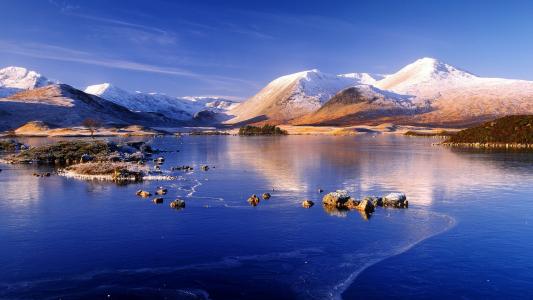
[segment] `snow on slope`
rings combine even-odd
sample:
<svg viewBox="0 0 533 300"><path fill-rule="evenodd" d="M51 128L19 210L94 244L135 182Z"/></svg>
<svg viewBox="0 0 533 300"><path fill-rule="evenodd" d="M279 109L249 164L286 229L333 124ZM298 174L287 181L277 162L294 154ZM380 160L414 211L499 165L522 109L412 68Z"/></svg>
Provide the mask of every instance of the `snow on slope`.
<svg viewBox="0 0 533 300"><path fill-rule="evenodd" d="M376 87L389 90L401 94L414 96L413 103L420 106L428 105L430 112L414 117L418 123L441 124L470 124L496 117L510 114L533 113L533 82L529 81L498 78L486 78L477 76L432 58L422 58L406 66L397 72L375 83Z"/></svg>
<svg viewBox="0 0 533 300"><path fill-rule="evenodd" d="M426 57L418 60L404 67L399 71L384 78L374 83L376 87L386 90L391 90L398 93L415 95L424 98L430 98L436 96L441 90L465 85L475 80L480 77L459 69L435 59Z"/></svg>
<svg viewBox="0 0 533 300"><path fill-rule="evenodd" d="M14 94L23 90L27 90L46 86L53 83L39 73L24 68L11 66L6 68L0 69L0 97L6 97L10 95Z"/></svg>
<svg viewBox="0 0 533 300"><path fill-rule="evenodd" d="M350 73L338 75L341 77L349 78L353 79L358 83L360 84L373 85L378 81L385 78L388 75L366 73L362 72L364 73Z"/></svg>
<svg viewBox="0 0 533 300"><path fill-rule="evenodd" d="M204 110L208 110L216 112L223 112L235 105L235 102L221 98L215 97L190 97L182 98L174 97L159 93L130 92L107 83L102 84L89 86L85 90L86 93L92 94L126 107L132 111L145 112L155 112L160 113L172 118L180 120L190 120L198 112Z"/></svg>
<svg viewBox="0 0 533 300"><path fill-rule="evenodd" d="M271 82L254 96L230 111L235 117L226 123L235 123L244 121L259 117L282 121L301 116L317 110L335 94L344 88L357 83L358 79L347 77L325 74L315 69L283 76L276 79Z"/></svg>

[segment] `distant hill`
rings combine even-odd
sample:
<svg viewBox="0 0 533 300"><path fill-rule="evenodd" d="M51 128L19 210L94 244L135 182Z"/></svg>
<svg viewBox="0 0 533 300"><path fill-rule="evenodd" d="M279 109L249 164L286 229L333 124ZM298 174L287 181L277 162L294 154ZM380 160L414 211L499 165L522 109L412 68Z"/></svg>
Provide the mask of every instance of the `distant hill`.
<svg viewBox="0 0 533 300"><path fill-rule="evenodd" d="M159 114L151 113L141 113L133 112L124 107L96 96L91 95L64 84L54 84L23 91L9 96L0 100L0 130L12 129L17 128L30 121L42 121L54 127L61 127L78 126L87 118L95 119L104 124L113 125L111 124L121 125L132 124L148 126L178 126L183 124Z"/></svg>
<svg viewBox="0 0 533 300"><path fill-rule="evenodd" d="M444 143L448 143L452 144L457 143L480 143L503 144L533 144L533 115L512 115L493 120L471 128L460 131L456 134L447 139Z"/></svg>
<svg viewBox="0 0 533 300"><path fill-rule="evenodd" d="M202 111L207 111L221 114L238 105L238 103L234 101L220 97L175 97L160 93L131 92L107 83L102 84L89 86L85 90L86 93L100 97L137 112L157 112L171 118L184 121L191 121L196 114Z"/></svg>

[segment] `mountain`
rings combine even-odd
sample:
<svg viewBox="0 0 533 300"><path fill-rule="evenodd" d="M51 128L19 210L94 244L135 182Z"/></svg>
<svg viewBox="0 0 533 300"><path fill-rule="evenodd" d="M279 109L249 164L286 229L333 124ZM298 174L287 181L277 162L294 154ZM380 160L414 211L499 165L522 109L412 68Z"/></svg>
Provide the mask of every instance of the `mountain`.
<svg viewBox="0 0 533 300"><path fill-rule="evenodd" d="M24 68L11 66L6 68L0 69L0 97L6 97L21 91L31 89L42 87L53 83L45 77L38 73Z"/></svg>
<svg viewBox="0 0 533 300"><path fill-rule="evenodd" d="M533 113L533 82L529 81L497 78L488 78L480 77L432 58L422 58L394 73L375 83L375 87L392 91L396 93L413 96L412 102L424 111L408 118L404 117L393 120L398 123L450 126L465 126L482 122L493 118L512 114Z"/></svg>
<svg viewBox="0 0 533 300"><path fill-rule="evenodd" d="M315 111L339 91L348 86L358 83L358 79L354 77L330 75L321 72L317 70L310 70L283 76L276 79L271 82L255 95L229 112L229 114L236 116L225 123L230 124L251 121L271 120L274 122L283 122Z"/></svg>
<svg viewBox="0 0 533 300"><path fill-rule="evenodd" d="M23 91L9 96L0 100L0 130L16 128L30 121L41 121L59 127L63 127L80 125L87 118L98 120L104 124L127 125L132 124L150 126L178 126L182 124L159 114L133 112L124 107L96 96L91 95L64 84L54 84L43 87L39 87Z"/></svg>
<svg viewBox="0 0 533 300"><path fill-rule="evenodd" d="M336 94L319 109L315 112L306 115L290 121L291 124L298 125L323 125L334 126L352 124L365 124L374 123L380 119L383 124L387 118L403 115L411 115L417 112L417 108L411 101L411 97L394 93L389 91L384 91L370 85L358 85L344 89Z"/></svg>
<svg viewBox="0 0 533 300"><path fill-rule="evenodd" d="M218 113L224 112L237 104L236 102L226 99L218 97L187 97L181 98L169 96L164 94L156 93L130 92L107 83L89 86L85 90L86 93L98 96L123 106L133 111L142 112L156 112L178 120L191 120L195 114L203 110L209 110Z"/></svg>

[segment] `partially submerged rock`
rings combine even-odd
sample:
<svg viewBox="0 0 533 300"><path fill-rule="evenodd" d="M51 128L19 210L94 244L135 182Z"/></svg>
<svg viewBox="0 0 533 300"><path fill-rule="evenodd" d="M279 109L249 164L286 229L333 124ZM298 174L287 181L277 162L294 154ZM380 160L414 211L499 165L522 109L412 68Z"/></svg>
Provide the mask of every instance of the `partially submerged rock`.
<svg viewBox="0 0 533 300"><path fill-rule="evenodd" d="M372 203L374 207L382 207L383 205L383 198L381 197L371 196L367 196L362 200L366 200Z"/></svg>
<svg viewBox="0 0 533 300"><path fill-rule="evenodd" d="M47 172L43 173L33 173L33 176L38 177L50 177L51 175L51 173L50 172Z"/></svg>
<svg viewBox="0 0 533 300"><path fill-rule="evenodd" d="M271 198L271 194L269 193L263 193L262 196L263 199L266 200L267 200Z"/></svg>
<svg viewBox="0 0 533 300"><path fill-rule="evenodd" d="M407 208L408 206L408 202L405 194L404 193L394 192L396 193L391 193L383 197L383 206L387 207L402 208Z"/></svg>
<svg viewBox="0 0 533 300"><path fill-rule="evenodd" d="M162 204L164 201L165 200L161 197L157 197L152 200L155 204Z"/></svg>
<svg viewBox="0 0 533 300"><path fill-rule="evenodd" d="M258 196L254 194L253 195L249 197L247 201L248 201L249 204L253 206L257 206L259 204L260 200Z"/></svg>
<svg viewBox="0 0 533 300"><path fill-rule="evenodd" d="M374 206L370 201L366 200L362 200L357 206L356 209L362 212L369 214L374 212Z"/></svg>
<svg viewBox="0 0 533 300"><path fill-rule="evenodd" d="M302 207L307 208L309 208L313 206L314 204L314 202L310 200L304 200L302 203Z"/></svg>
<svg viewBox="0 0 533 300"><path fill-rule="evenodd" d="M127 168L116 168L113 173L112 176L112 180L118 183L127 182L131 181L136 182L141 181L143 178L143 173L139 171L134 171Z"/></svg>
<svg viewBox="0 0 533 300"><path fill-rule="evenodd" d="M208 171L209 170L209 166L205 165L202 165L201 168L202 171Z"/></svg>
<svg viewBox="0 0 533 300"><path fill-rule="evenodd" d="M180 209L185 208L185 201L178 199L176 200L175 200L171 202L170 201L170 206L171 208Z"/></svg>
<svg viewBox="0 0 533 300"><path fill-rule="evenodd" d="M156 194L159 195L163 195L167 194L168 190L166 188L160 187L156 190Z"/></svg>
<svg viewBox="0 0 533 300"><path fill-rule="evenodd" d="M136 193L136 195L141 197L144 198L150 197L152 194L150 192L142 190L138 190Z"/></svg>
<svg viewBox="0 0 533 300"><path fill-rule="evenodd" d="M346 204L345 203L351 198L346 190L338 190L335 192L331 192L327 194L323 197L323 203L326 205L337 207L342 207Z"/></svg>
<svg viewBox="0 0 533 300"><path fill-rule="evenodd" d="M183 165L183 166L172 167L171 170L174 171L184 171L188 172L193 170L193 167L187 165Z"/></svg>

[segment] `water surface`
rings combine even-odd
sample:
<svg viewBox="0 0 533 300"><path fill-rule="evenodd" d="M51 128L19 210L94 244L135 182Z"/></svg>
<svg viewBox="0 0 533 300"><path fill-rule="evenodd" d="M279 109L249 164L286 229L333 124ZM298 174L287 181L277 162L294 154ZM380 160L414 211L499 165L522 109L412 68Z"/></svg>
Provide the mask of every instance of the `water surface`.
<svg viewBox="0 0 533 300"><path fill-rule="evenodd" d="M88 182L56 176L41 178L31 176L37 167L3 165L0 182L0 298L27 299L91 299L100 298L123 299L259 299L396 298L457 298L480 299L498 295L514 298L527 298L533 263L533 241L529 219L533 210L533 155L529 153L476 153L432 146L433 139L384 135L351 137L297 136L273 137L202 136L157 138L150 140L156 148L167 150L164 169L179 165L194 165L193 173L173 172L180 177L176 181L142 183L120 186L104 182ZM346 189L357 198L397 191L406 192L410 202L409 210L378 209L369 219L356 212L330 212L321 208L318 187L328 191ZM155 190L160 184L170 189L162 206L134 196L137 189ZM253 208L245 201L250 195L271 192L272 198ZM176 198L186 199L187 209L177 211L169 208L167 203ZM319 204L308 210L299 207L304 198ZM24 139L29 144L49 143L51 139ZM208 172L198 171L201 164L213 166Z"/></svg>

